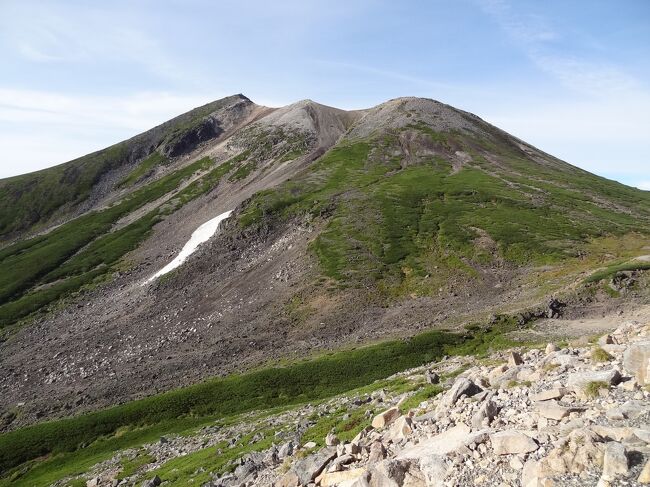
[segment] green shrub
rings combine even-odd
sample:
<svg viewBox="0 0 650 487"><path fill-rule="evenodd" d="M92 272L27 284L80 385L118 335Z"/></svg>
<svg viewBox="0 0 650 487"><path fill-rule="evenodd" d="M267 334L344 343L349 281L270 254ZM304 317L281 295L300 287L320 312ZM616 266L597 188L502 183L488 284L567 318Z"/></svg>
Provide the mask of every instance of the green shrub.
<svg viewBox="0 0 650 487"><path fill-rule="evenodd" d="M601 389L608 389L610 385L606 382L602 381L594 381L587 383L584 389L585 395L592 398L598 396Z"/></svg>
<svg viewBox="0 0 650 487"><path fill-rule="evenodd" d="M591 359L596 362L606 362L611 361L613 357L607 352L601 348L597 347L592 350L591 355Z"/></svg>

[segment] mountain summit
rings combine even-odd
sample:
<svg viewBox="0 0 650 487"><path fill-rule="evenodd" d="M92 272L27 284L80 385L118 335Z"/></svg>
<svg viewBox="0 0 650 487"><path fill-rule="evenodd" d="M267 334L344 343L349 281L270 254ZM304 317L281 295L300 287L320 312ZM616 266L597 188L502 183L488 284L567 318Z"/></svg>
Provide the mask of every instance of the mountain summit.
<svg viewBox="0 0 650 487"><path fill-rule="evenodd" d="M281 108L262 107L240 94L200 107L126 141L53 168L0 181L0 326L5 339L0 346L0 411L25 403L21 415L3 426L9 428L47 417L94 409L269 362L388 338L407 337L422 329L456 328L507 313L525 320L539 312L553 295L573 297L575 314L585 302L598 303L614 295L622 299L638 298L634 272L649 267L650 194L594 175L552 157L471 114L433 100L401 97L367 110L345 111L306 100Z"/></svg>

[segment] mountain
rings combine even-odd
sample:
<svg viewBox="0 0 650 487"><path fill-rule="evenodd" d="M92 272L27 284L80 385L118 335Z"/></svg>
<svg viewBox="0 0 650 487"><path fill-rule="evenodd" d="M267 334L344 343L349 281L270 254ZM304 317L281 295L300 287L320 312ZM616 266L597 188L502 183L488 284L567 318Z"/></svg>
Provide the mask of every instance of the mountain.
<svg viewBox="0 0 650 487"><path fill-rule="evenodd" d="M102 408L217 376L334 349L344 349L391 338L400 339L428 329L457 329L508 314L522 322L541 314L552 295L571 302L565 313L577 316L587 308L608 310L648 299L644 269L649 268L650 194L594 175L559 160L468 113L426 98L398 98L367 110L345 111L306 100L281 108L262 107L237 94L196 109L117 145L53 168L0 181L0 324L3 340L0 346L0 410L5 412L3 428L12 429L39 420ZM176 257L200 226L232 210L216 232L172 272L150 279Z"/></svg>

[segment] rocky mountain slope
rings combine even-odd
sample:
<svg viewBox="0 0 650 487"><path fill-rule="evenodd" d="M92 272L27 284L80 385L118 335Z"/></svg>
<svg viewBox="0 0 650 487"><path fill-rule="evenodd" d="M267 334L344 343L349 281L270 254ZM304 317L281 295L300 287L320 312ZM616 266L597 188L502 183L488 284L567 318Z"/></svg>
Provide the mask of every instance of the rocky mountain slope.
<svg viewBox="0 0 650 487"><path fill-rule="evenodd" d="M1 222L0 329L0 409L6 413L2 428L11 429L46 418L92 410L277 360L296 359L316 352L389 338L409 336L421 330L488 321L490 315L508 313L525 322L542 311L552 293L565 296L571 304L564 312L569 316L595 309L623 308L648 299L642 272L649 267L650 194L584 172L548 155L471 115L433 100L402 97L364 111L347 112L305 100L278 110L259 106L239 94L202 107L111 148L41 172L0 181ZM215 235L175 271L147 284L148 279L172 260L201 223L232 210Z"/></svg>
<svg viewBox="0 0 650 487"><path fill-rule="evenodd" d="M120 485L166 486L199 485L206 487L260 486L290 487L305 486L367 487L372 486L479 486L486 485L531 487L552 486L637 486L650 485L650 323L650 307L633 322L607 317L610 332L589 342L585 337L568 342L503 350L480 358L469 356L451 358L401 372L384 380L325 401L269 414L248 414L223 422L219 421L186 435L168 435L135 449L127 449L89 468L84 474L60 480L55 485L115 486Z"/></svg>

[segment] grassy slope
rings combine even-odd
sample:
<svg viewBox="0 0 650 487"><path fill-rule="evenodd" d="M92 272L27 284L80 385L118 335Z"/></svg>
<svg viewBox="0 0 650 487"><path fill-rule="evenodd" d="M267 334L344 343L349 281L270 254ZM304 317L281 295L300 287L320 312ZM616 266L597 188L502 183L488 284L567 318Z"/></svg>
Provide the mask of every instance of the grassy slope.
<svg viewBox="0 0 650 487"><path fill-rule="evenodd" d="M445 157L427 155L413 158L405 168L394 154L397 146L397 136L389 135L368 141L345 144L333 149L299 177L273 190L258 193L242 212L240 223L245 227L273 219L286 220L295 216L324 217L326 225L312 246L325 274L347 285L374 284L391 294L428 294L445 282L447 275L460 272L472 279L475 267L495 264L499 258L516 265L559 263L584 252L593 238L611 234L621 235L636 231L646 234L650 233L650 194L592 175L563 163L551 168L529 160L526 155L507 145L450 133L433 133L415 128L430 137L441 153L463 150L473 156L473 163L455 172ZM496 254L475 243L482 234L487 234L496 244ZM499 157L503 168L488 162L483 156L486 151Z"/></svg>
<svg viewBox="0 0 650 487"><path fill-rule="evenodd" d="M166 164L169 162L167 158L158 152L154 151L137 166L119 183L119 187L124 187L133 185L142 179L150 175L157 166Z"/></svg>
<svg viewBox="0 0 650 487"><path fill-rule="evenodd" d="M129 152L127 144L121 143L62 165L25 175L17 176L0 181L0 236L25 229L45 221L64 205L74 206L85 200L89 195L93 187L106 172L119 167L126 162Z"/></svg>
<svg viewBox="0 0 650 487"><path fill-rule="evenodd" d="M166 176L134 192L116 206L97 212L93 212L76 219L41 237L37 237L0 250L0 263L5 271L0 276L0 328L11 324L91 282L110 271L110 266L135 247L149 234L153 225L188 202L213 189L223 176L244 160L238 156L211 169L213 162L207 157ZM209 171L177 193L171 201L151 211L127 226L114 232L108 232L116 221L132 211L177 189L180 183L198 171Z"/></svg>
<svg viewBox="0 0 650 487"><path fill-rule="evenodd" d="M505 317L501 322L490 329L463 336L437 331L420 334L407 341L392 341L344 352L339 352L278 368L270 368L210 381L97 412L67 419L43 423L0 435L0 472L12 469L0 482L0 486L45 485L58 478L80 472L117 450L150 441L160 434L177 431L242 412L291 405L324 398L363 386L402 370L425 363L449 354L485 353L489 350L513 345L502 333L513 328L514 321ZM34 463L26 463L43 455L51 455Z"/></svg>
<svg viewBox="0 0 650 487"><path fill-rule="evenodd" d="M192 110L144 133L110 147L57 166L32 173L0 180L0 241L6 236L45 224L56 214L62 214L83 202L90 194L93 188L106 173L135 161L141 160L133 171L121 182L125 185L130 185L145 175L155 166L165 162L165 158L152 149L172 150L186 135L197 127L208 115L240 98L239 96L225 98ZM189 145L186 150L193 148Z"/></svg>

